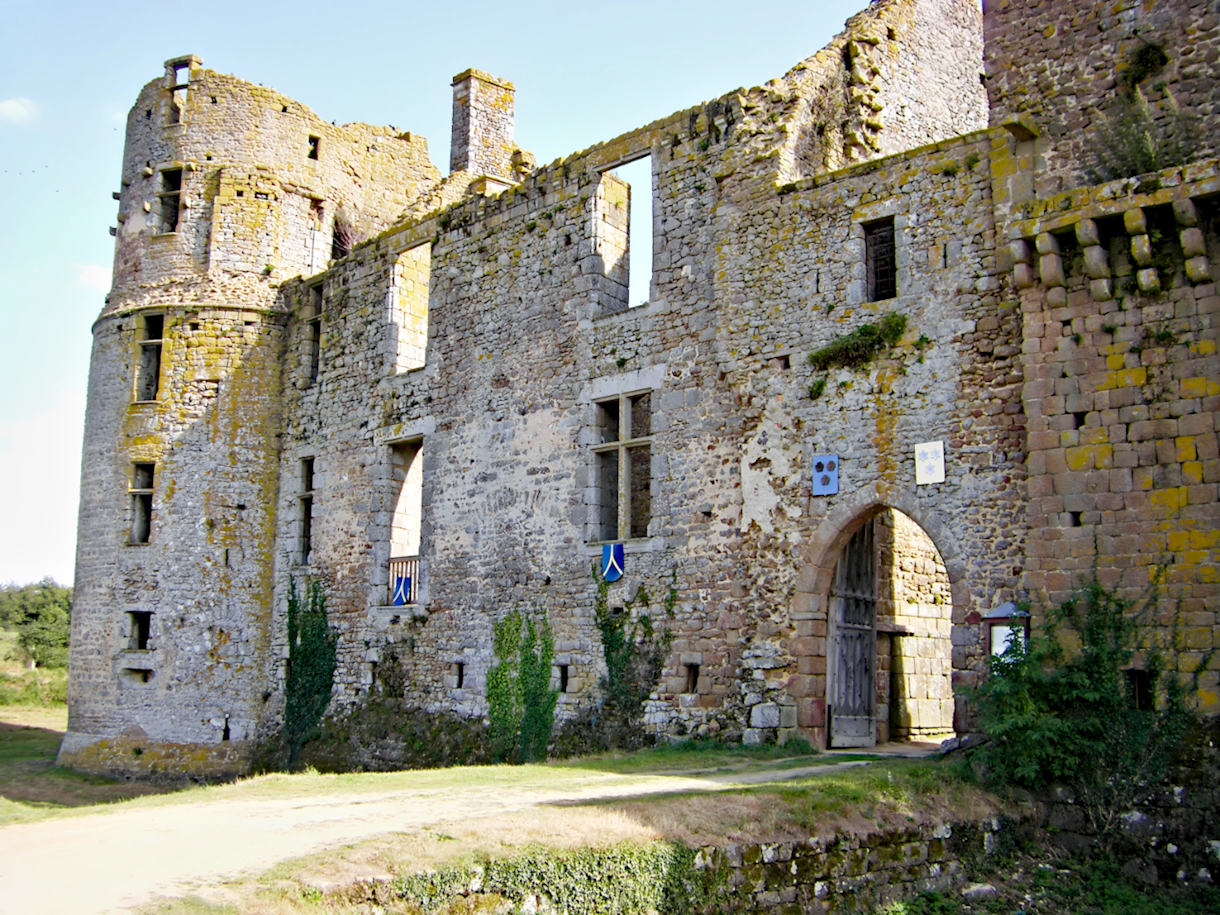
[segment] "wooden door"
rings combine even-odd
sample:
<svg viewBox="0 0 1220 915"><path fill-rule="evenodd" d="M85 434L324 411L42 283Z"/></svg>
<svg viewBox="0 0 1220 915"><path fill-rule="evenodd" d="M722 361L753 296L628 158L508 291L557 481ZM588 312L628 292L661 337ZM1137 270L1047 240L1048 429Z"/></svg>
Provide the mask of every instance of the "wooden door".
<svg viewBox="0 0 1220 915"><path fill-rule="evenodd" d="M838 563L830 598L831 644L828 693L828 744L833 747L870 747L876 744L876 560L872 520L870 520L852 538L845 547Z"/></svg>

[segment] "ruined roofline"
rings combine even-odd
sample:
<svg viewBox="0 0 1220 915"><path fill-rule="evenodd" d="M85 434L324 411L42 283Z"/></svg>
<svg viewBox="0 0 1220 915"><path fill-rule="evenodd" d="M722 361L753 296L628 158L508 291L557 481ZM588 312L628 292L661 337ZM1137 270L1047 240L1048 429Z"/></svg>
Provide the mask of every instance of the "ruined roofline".
<svg viewBox="0 0 1220 915"><path fill-rule="evenodd" d="M427 155L428 139L417 132L400 129L392 125L383 125L360 121L346 122L327 121L307 105L270 87L266 87L234 75L200 66L193 69L190 83L205 81L221 87L228 86L235 90L258 96L265 96L268 101L288 106L288 114L303 117L331 130L356 131L403 141L409 144L423 147L423 152ZM151 80L142 87L128 113L128 119L138 115L144 105L141 101L147 93L170 88L166 77L162 76ZM193 54L182 58L171 59L167 64L193 59L199 61L203 60Z"/></svg>

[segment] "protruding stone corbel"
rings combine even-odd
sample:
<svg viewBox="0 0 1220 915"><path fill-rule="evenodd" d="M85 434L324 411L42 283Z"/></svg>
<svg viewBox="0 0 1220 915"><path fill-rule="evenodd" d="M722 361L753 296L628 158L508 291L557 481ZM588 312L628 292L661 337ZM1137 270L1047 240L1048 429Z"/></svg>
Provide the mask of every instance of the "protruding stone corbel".
<svg viewBox="0 0 1220 915"><path fill-rule="evenodd" d="M1014 282L1017 289L1029 289L1037 285L1037 279L1031 265L1032 258L1030 246L1024 239L1018 239L1011 242L1009 248L1011 258L1013 262Z"/></svg>
<svg viewBox="0 0 1220 915"><path fill-rule="evenodd" d="M1205 237L1202 230L1198 225L1198 216L1194 201L1189 198L1174 201L1173 206L1175 218L1180 227L1179 235L1185 260L1185 268L1188 279L1195 284L1211 282L1210 264L1207 255Z"/></svg>
<svg viewBox="0 0 1220 915"><path fill-rule="evenodd" d="M1054 307L1066 306L1066 279L1058 242L1052 234L1043 232L1036 237L1035 243L1039 256L1039 272L1042 283L1047 289L1047 303Z"/></svg>

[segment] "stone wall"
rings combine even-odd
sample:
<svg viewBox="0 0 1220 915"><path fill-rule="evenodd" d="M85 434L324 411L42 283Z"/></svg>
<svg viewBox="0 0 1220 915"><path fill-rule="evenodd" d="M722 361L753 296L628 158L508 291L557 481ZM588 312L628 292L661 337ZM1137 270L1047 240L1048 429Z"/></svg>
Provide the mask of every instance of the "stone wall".
<svg viewBox="0 0 1220 915"><path fill-rule="evenodd" d="M1128 179L1040 200L1025 209L1030 218L1015 225L1011 252L1024 315L1025 408L1028 415L1030 526L1026 583L1032 594L1056 604L1093 576L1132 601L1147 599L1157 581L1160 601L1152 618L1179 626L1183 666L1192 671L1216 644L1217 570L1220 565L1220 455L1217 450L1217 412L1220 402L1217 314L1220 306L1210 264L1220 242L1211 197L1220 186L1215 160L1138 179ZM1204 711L1220 709L1217 681L1220 659L1213 656L1202 682Z"/></svg>

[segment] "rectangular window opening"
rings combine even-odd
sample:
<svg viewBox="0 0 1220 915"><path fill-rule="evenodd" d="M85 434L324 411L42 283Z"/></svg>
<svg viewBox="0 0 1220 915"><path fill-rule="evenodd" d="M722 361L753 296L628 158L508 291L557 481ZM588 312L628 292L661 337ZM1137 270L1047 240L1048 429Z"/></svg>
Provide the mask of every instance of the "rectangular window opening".
<svg viewBox="0 0 1220 915"><path fill-rule="evenodd" d="M132 502L129 544L147 544L150 540L155 467L155 463L137 463L133 465L132 483L129 491Z"/></svg>
<svg viewBox="0 0 1220 915"><path fill-rule="evenodd" d="M160 180L161 184L158 194L160 205L160 233L172 233L176 232L179 220L183 173L182 169L165 169L160 172Z"/></svg>
<svg viewBox="0 0 1220 915"><path fill-rule="evenodd" d="M897 293L897 278L895 248L895 222L893 216L864 226L867 276L867 301L879 301L895 297Z"/></svg>
<svg viewBox="0 0 1220 915"><path fill-rule="evenodd" d="M1132 710L1149 711L1154 708L1152 685L1152 679L1149 671L1140 669L1131 668L1126 670L1128 703Z"/></svg>
<svg viewBox="0 0 1220 915"><path fill-rule="evenodd" d="M651 392L641 392L595 403L594 456L595 495L591 515L593 538L604 541L646 538L651 517Z"/></svg>
<svg viewBox="0 0 1220 915"><path fill-rule="evenodd" d="M700 669L700 665L695 663L685 665L686 683L684 693L693 694L698 692Z"/></svg>
<svg viewBox="0 0 1220 915"><path fill-rule="evenodd" d="M308 150L307 155L309 159L318 160L319 158L320 138L316 136L310 135L308 138Z"/></svg>
<svg viewBox="0 0 1220 915"><path fill-rule="evenodd" d="M451 667L451 674L453 678L456 690L464 688L464 682L465 666L464 662L454 662Z"/></svg>
<svg viewBox="0 0 1220 915"><path fill-rule="evenodd" d="M317 381L320 373L321 335L321 329L324 310L324 298L321 284L309 287L309 302L307 322L307 338L306 375L308 386L314 385Z"/></svg>
<svg viewBox="0 0 1220 915"><path fill-rule="evenodd" d="M152 613L147 611L133 611L128 613L129 621L129 649L136 650L148 650L149 646Z"/></svg>
<svg viewBox="0 0 1220 915"><path fill-rule="evenodd" d="M390 313L388 317L391 372L396 373L421 368L425 366L428 331L428 316L431 264L431 244L423 244L404 252L395 262L390 299Z"/></svg>
<svg viewBox="0 0 1220 915"><path fill-rule="evenodd" d="M137 367L136 388L136 400L145 402L158 400L164 328L164 315L145 315L138 324L140 338Z"/></svg>
<svg viewBox="0 0 1220 915"><path fill-rule="evenodd" d="M558 688L560 693L567 693L569 685L569 664L560 664L558 667Z"/></svg>
<svg viewBox="0 0 1220 915"><path fill-rule="evenodd" d="M393 606L416 604L419 598L421 553L422 509L422 472L423 466L422 441L395 444L391 449L391 496L393 508L388 583L390 591L389 604Z"/></svg>
<svg viewBox="0 0 1220 915"><path fill-rule="evenodd" d="M124 681L130 684L137 685L145 685L151 682L154 675L154 671L147 669L126 668L121 671L121 675Z"/></svg>
<svg viewBox="0 0 1220 915"><path fill-rule="evenodd" d="M601 259L601 282L597 294L605 312L615 312L648 304L651 297L654 257L654 239L655 190L651 154L603 172L597 193L595 237L596 252Z"/></svg>
<svg viewBox="0 0 1220 915"><path fill-rule="evenodd" d="M315 458L302 458L301 465L301 494L299 498L300 539L299 560L300 565L309 565L311 560L312 546L312 521L314 497L314 474Z"/></svg>

